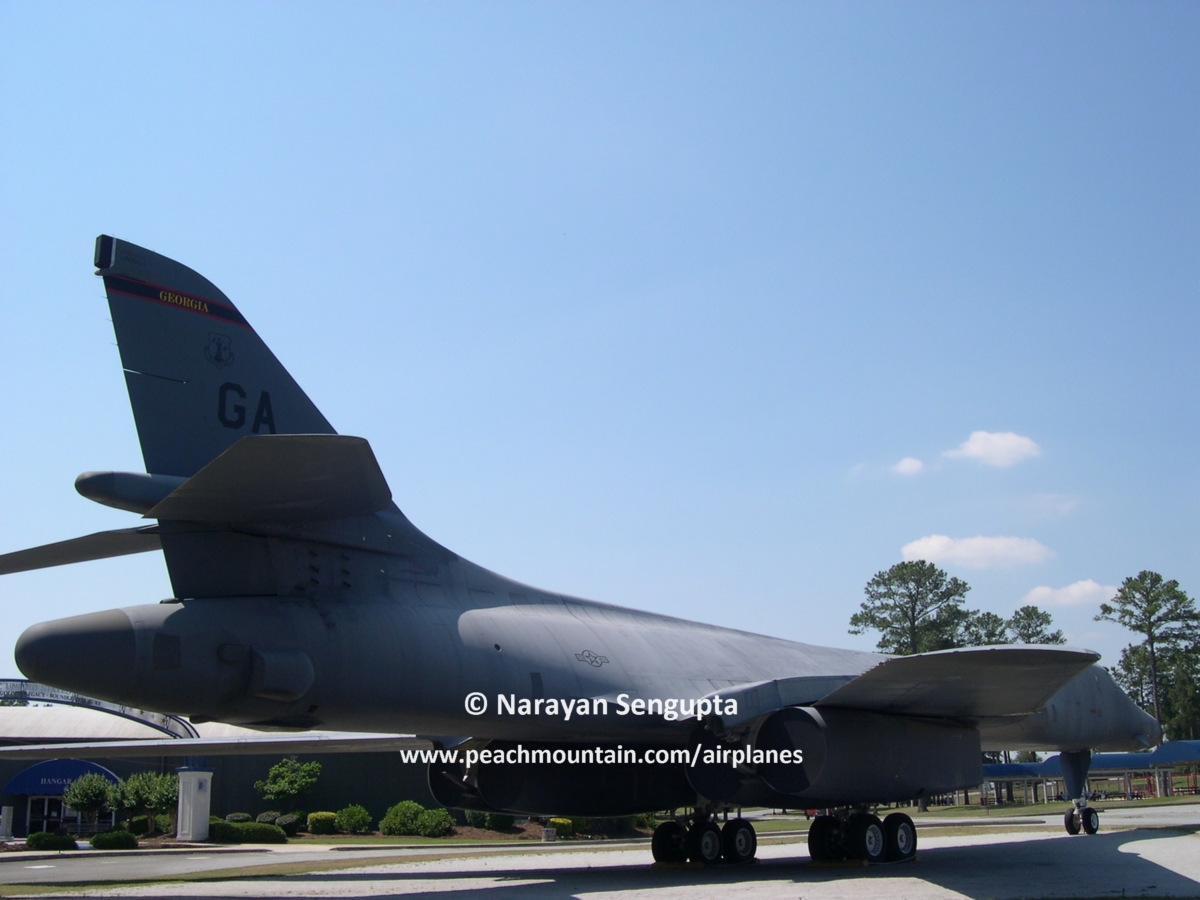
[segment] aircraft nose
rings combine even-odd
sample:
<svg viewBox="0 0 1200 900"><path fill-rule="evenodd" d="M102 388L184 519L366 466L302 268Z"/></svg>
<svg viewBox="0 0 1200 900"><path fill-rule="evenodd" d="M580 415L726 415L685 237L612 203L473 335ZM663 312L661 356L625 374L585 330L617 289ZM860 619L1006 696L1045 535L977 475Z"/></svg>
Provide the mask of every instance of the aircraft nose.
<svg viewBox="0 0 1200 900"><path fill-rule="evenodd" d="M33 681L96 698L118 700L133 688L135 677L136 643L134 629L127 615L118 609L39 623L25 630L17 641L14 654L17 665L23 674Z"/></svg>

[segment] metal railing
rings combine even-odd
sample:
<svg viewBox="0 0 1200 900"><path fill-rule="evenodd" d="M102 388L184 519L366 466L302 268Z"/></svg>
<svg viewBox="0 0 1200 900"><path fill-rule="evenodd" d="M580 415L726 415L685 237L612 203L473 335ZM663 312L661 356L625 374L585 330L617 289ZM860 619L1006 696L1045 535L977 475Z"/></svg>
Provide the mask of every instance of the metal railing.
<svg viewBox="0 0 1200 900"><path fill-rule="evenodd" d="M50 703L91 709L130 720L153 728L171 737L190 739L199 738L200 734L191 723L182 717L116 704L22 679L0 679L0 702Z"/></svg>

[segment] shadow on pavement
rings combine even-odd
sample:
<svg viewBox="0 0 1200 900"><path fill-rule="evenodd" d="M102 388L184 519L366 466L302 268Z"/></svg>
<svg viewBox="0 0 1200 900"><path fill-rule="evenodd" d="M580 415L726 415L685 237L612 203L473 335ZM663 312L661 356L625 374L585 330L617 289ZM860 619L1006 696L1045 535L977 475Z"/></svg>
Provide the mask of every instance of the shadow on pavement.
<svg viewBox="0 0 1200 900"><path fill-rule="evenodd" d="M548 866L510 866L504 859L492 870L435 871L419 863L383 873L335 872L227 880L253 885L253 896L270 896L274 893L355 898L397 896L443 900L493 900L499 898L550 900L600 894L658 894L674 898L725 897L731 890L757 897L821 898L944 897L947 891L977 900L1013 900L1017 898L1200 897L1200 883L1121 847L1140 841L1167 839L1176 845L1168 852L1182 862L1200 853L1200 836L1176 829L1143 829L1091 836L1034 839L921 850L916 862L872 867L811 867L806 856L764 860L752 866L700 868L654 868L648 865L614 864L567 868ZM222 882L190 882L169 893L207 900L248 895L242 890L222 892ZM144 884L137 892L139 896L153 895Z"/></svg>

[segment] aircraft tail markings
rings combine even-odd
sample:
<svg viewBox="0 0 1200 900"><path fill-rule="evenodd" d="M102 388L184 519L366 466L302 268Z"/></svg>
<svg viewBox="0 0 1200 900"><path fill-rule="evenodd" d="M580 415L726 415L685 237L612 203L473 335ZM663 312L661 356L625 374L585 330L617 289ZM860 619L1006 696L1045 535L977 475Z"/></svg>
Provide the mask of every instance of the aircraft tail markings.
<svg viewBox="0 0 1200 900"><path fill-rule="evenodd" d="M97 238L95 264L104 281L147 473L188 478L246 435L307 434L335 434L332 427L263 342L231 300L201 274L173 260L127 242L104 235Z"/></svg>

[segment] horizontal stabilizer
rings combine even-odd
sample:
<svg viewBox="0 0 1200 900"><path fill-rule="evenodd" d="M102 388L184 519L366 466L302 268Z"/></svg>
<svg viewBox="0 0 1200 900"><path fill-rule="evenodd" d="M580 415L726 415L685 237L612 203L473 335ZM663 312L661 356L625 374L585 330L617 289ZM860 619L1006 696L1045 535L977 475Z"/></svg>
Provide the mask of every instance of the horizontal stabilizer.
<svg viewBox="0 0 1200 900"><path fill-rule="evenodd" d="M0 575L145 552L162 549L157 527L152 525L141 527L100 532L73 539L0 555Z"/></svg>
<svg viewBox="0 0 1200 900"><path fill-rule="evenodd" d="M339 435L281 435L244 436L150 509L147 518L208 523L278 523L334 519L371 514L385 508L391 502L391 492L366 439Z"/></svg>
<svg viewBox="0 0 1200 900"><path fill-rule="evenodd" d="M815 706L849 708L901 715L960 718L1030 714L1041 708L1057 691L1100 658L1093 651L1041 646L1016 645L952 650L889 659L823 697Z"/></svg>
<svg viewBox="0 0 1200 900"><path fill-rule="evenodd" d="M16 746L0 748L0 758L27 760L78 757L87 759L257 755L388 752L411 749L415 750L432 749L432 744L428 740L406 735L365 733L300 733L296 734L267 734L260 737L134 740Z"/></svg>

